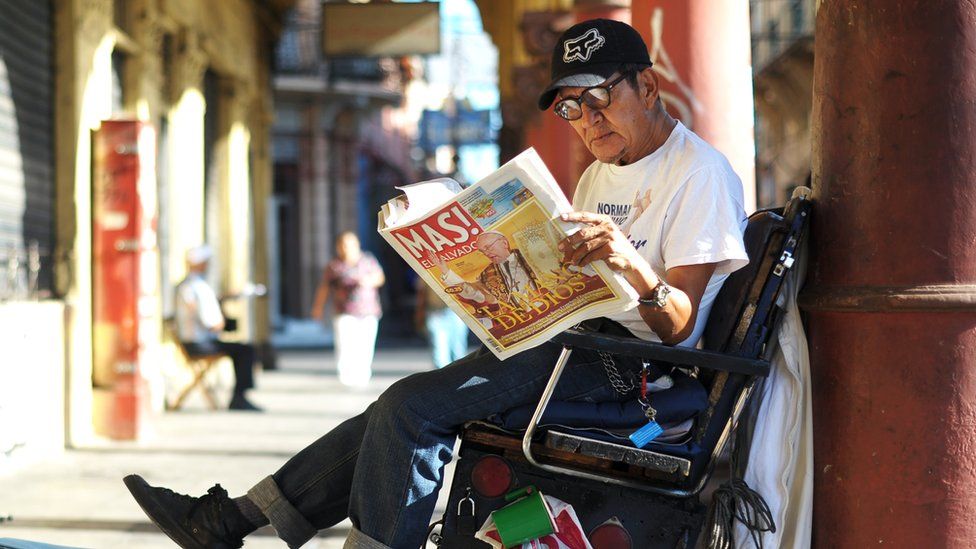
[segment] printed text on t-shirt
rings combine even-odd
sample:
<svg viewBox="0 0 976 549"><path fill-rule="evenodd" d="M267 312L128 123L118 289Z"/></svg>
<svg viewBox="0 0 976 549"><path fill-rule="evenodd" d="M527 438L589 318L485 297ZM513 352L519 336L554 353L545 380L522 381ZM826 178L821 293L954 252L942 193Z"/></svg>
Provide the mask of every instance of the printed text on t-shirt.
<svg viewBox="0 0 976 549"><path fill-rule="evenodd" d="M607 215L611 217L615 224L620 225L626 220L631 209L631 205L625 204L615 204L600 202L597 203L597 213Z"/></svg>

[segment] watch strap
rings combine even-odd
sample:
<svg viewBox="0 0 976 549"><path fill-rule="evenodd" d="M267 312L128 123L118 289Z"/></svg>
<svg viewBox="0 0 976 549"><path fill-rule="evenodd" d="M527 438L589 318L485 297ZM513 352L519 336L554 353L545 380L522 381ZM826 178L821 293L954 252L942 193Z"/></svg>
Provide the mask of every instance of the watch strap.
<svg viewBox="0 0 976 549"><path fill-rule="evenodd" d="M657 285L652 289L650 297L646 298L639 298L638 301L639 304L658 308L662 308L666 306L668 296L671 292L670 286L666 284L664 280L660 279Z"/></svg>

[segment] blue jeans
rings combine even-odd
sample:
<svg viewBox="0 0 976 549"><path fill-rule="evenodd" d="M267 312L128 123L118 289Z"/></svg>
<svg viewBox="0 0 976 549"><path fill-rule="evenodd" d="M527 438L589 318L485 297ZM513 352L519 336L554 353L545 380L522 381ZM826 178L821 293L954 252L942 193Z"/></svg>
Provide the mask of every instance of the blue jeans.
<svg viewBox="0 0 976 549"><path fill-rule="evenodd" d="M464 322L450 309L445 307L439 310L429 311L426 317L426 328L429 336L433 362L436 368L441 368L465 356L468 348L468 329Z"/></svg>
<svg viewBox="0 0 976 549"><path fill-rule="evenodd" d="M467 421L485 418L515 406L538 401L562 347L550 342L501 361L484 349L441 369L414 374L395 383L361 414L344 422L290 459L284 466L249 492L248 497L255 501L290 547L300 547L319 530L334 525L349 516L355 528L346 547L416 549L424 543L426 532L459 428ZM610 387L599 356L592 352L576 349L553 398L564 400L608 401L621 399ZM620 370L636 370L641 367L637 360L616 357Z"/></svg>

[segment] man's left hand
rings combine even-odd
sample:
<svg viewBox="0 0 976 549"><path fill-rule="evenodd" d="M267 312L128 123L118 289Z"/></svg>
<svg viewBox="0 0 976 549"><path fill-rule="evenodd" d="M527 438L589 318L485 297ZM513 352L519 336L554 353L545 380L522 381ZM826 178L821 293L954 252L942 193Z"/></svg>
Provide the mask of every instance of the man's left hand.
<svg viewBox="0 0 976 549"><path fill-rule="evenodd" d="M581 267L598 260L604 260L609 267L629 278L640 272L649 270L646 262L637 252L628 239L609 216L587 212L574 212L560 215L563 221L582 223L584 227L559 243L559 248L564 254L562 260L563 264L573 264Z"/></svg>

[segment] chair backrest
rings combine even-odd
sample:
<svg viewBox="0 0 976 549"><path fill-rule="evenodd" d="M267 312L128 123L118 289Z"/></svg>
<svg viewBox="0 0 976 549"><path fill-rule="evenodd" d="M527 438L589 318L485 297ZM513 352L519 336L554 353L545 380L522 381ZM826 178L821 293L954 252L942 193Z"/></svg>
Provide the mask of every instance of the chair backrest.
<svg viewBox="0 0 976 549"><path fill-rule="evenodd" d="M175 318L171 317L164 317L163 323L164 340L169 340L177 348L184 363L191 365L199 361L208 362L212 362L224 354L216 352L211 355L195 356L191 356L185 347L179 337L179 333Z"/></svg>
<svg viewBox="0 0 976 549"><path fill-rule="evenodd" d="M703 335L703 345L706 349L724 352L730 351L729 347L734 345L735 329L742 319L743 310L759 276L760 271L770 254L776 251L768 248L774 235L787 229L785 221L782 216L782 209L768 209L758 211L751 215L744 236L745 245L749 258L749 264L731 274L723 285L712 307Z"/></svg>
<svg viewBox="0 0 976 549"><path fill-rule="evenodd" d="M178 335L178 330L175 318L171 316L167 316L162 319L162 325L163 339L171 341L182 349Z"/></svg>
<svg viewBox="0 0 976 549"><path fill-rule="evenodd" d="M760 358L775 331L780 311L776 301L786 272L792 264L801 239L807 230L811 204L801 192L783 209L760 210L751 215L744 237L750 261L749 265L735 272L727 279L714 304L703 337L703 344L706 349L752 358ZM700 378L709 393L708 408L699 415L694 441L707 453L713 453L729 423L733 421L736 405L753 381L749 376L724 372L701 371ZM699 460L694 466L689 480L697 478L709 464L709 460Z"/></svg>

